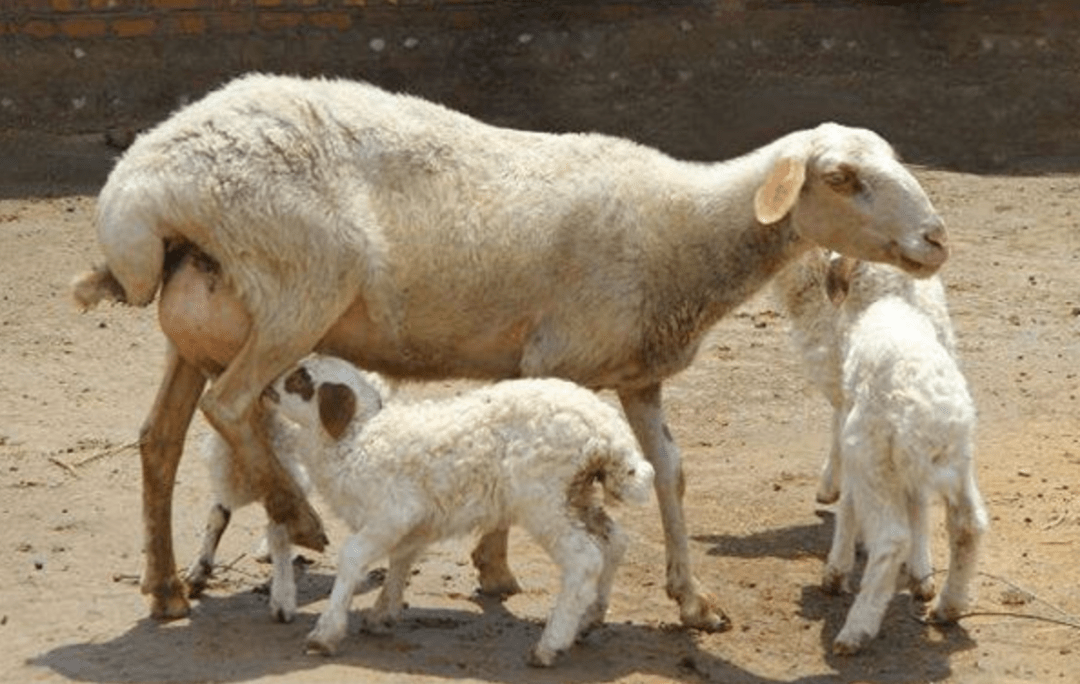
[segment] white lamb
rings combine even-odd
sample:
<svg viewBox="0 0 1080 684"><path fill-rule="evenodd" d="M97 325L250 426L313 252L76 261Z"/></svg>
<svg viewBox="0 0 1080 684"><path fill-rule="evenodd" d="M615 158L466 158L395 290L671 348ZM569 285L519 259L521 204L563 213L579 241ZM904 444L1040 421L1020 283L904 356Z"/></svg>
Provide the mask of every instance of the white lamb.
<svg viewBox="0 0 1080 684"><path fill-rule="evenodd" d="M711 326L763 286L786 263L814 244L930 276L948 258L947 232L931 201L885 140L870 131L829 124L790 134L737 159L708 164L676 160L654 149L604 135L556 135L495 127L429 102L354 82L253 75L235 80L138 137L115 166L98 199L98 233L106 264L75 282L75 297L86 307L106 297L145 306L160 292L159 324L170 341L164 378L141 435L146 564L143 585L155 617L184 617L189 607L170 543L173 478L193 412L198 406L243 462L271 517L288 525L293 542L319 549L324 543L320 520L257 434L259 395L272 380L313 350L332 354L388 377L419 379L560 377L590 388L615 390L645 454L656 470L655 485L666 543L667 593L677 601L684 625L710 630L726 630L731 622L693 576L682 498L683 467L660 402L664 380L689 366ZM502 529L484 537L475 555L483 591L512 593L517 585L506 564L506 533Z"/></svg>
<svg viewBox="0 0 1080 684"><path fill-rule="evenodd" d="M869 554L861 588L834 645L835 653L853 654L877 634L905 562L915 596L928 601L934 595L928 526L929 499L938 494L945 500L951 564L945 586L931 615L938 621L953 621L968 605L967 587L975 570L979 544L987 525L987 515L974 478L973 447L976 414L974 404L954 355L955 343L940 282L918 283L891 267L830 257L821 250L813 250L782 274L776 284L792 315L794 336L817 382L838 408L834 422L834 446L823 478L821 498L828 499L839 485L840 499L833 541L822 585L831 593L846 589L854 563L856 538L861 535Z"/></svg>
<svg viewBox="0 0 1080 684"><path fill-rule="evenodd" d="M434 542L476 531L487 532L520 523L546 551L562 571L560 594L529 662L549 667L559 652L568 648L580 632L602 623L616 569L626 547L625 535L595 499L594 483L601 483L607 501L646 502L652 485L653 469L640 452L633 433L617 411L588 390L562 380L508 380L446 401L382 405L380 396L351 364L336 358L312 356L274 383L268 399L280 414L315 435L317 447L279 455L301 460L322 496L353 530L340 551L338 572L328 606L308 638L308 649L331 654L345 635L348 609L355 589L370 562L389 556L389 568L385 584L365 622L369 630L384 631L400 616L409 569L424 548Z"/></svg>
<svg viewBox="0 0 1080 684"><path fill-rule="evenodd" d="M190 596L197 596L204 590L213 570L217 547L235 511L259 500L259 494L242 468L243 462L235 459L228 444L218 433L211 431L206 437L203 447L214 499L208 514L199 554L189 566L185 578ZM286 527L270 519L268 523L264 540L260 547L273 561L270 600L271 613L279 621L290 622L295 614L296 594L290 542ZM318 448L316 436L289 420L283 419L278 411L267 411L262 416L262 428L275 455L304 493L310 494L312 486L306 470L299 459L287 455ZM358 371L366 383L376 391L382 401L388 400L392 393L390 386L377 375Z"/></svg>

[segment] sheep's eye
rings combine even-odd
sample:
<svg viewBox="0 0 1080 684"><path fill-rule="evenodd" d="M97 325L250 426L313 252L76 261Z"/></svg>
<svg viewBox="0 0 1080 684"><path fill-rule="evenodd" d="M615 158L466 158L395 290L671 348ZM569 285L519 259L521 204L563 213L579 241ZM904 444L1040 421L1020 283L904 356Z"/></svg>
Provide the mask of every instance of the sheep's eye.
<svg viewBox="0 0 1080 684"><path fill-rule="evenodd" d="M838 192L846 194L854 194L862 189L862 185L855 171L848 167L843 167L823 174L822 179L829 187Z"/></svg>

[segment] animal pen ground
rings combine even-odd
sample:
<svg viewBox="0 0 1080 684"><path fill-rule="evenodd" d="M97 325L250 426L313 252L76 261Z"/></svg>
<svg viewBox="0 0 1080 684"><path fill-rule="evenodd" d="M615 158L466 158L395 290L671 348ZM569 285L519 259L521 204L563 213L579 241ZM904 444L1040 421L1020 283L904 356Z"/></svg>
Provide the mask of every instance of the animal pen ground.
<svg viewBox="0 0 1080 684"><path fill-rule="evenodd" d="M616 582L608 625L592 634L548 673L524 665L557 587L552 564L523 534L511 535L511 562L526 590L502 604L475 599L469 540L440 546L419 564L408 593L411 609L388 637L358 634L358 624L334 659L304 655L301 643L325 605L336 557L308 553L299 581L300 616L289 626L271 622L263 589L270 571L252 558L264 518L256 506L238 512L222 543L219 574L188 619L162 624L149 619L137 585L141 568L140 475L135 439L160 378L163 343L154 311L107 307L79 315L68 301L70 276L99 259L93 231L94 196L115 152L100 142L106 127L145 124L137 118L69 120L53 136L28 119L3 131L0 173L0 393L0 679L11 681L145 682L158 681L422 682L448 679L489 682L1072 682L1080 670L1080 591L1075 580L1080 530L1076 491L1080 484L1080 232L1080 170L1070 162L1074 135L1053 114L1071 96L1061 81L1076 64L1039 61L1039 38L1052 47L1077 26L1066 21L1039 24L1025 14L989 33L985 76L951 92L987 115L986 128L1004 127L1000 138L967 127L959 134L939 102L908 127L876 98L916 91L941 75L889 71L889 58L865 61L844 87L825 68L782 93L771 79L792 63L753 70L761 89L739 86L745 107L718 127L701 114L732 95L713 90L704 105L671 86L670 130L655 131L637 118L665 100L657 80L638 103L632 87L620 99L605 91L611 129L681 156L722 157L750 149L775 133L819 117L872 125L923 166L916 173L950 227L954 255L943 271L963 362L980 413L976 452L979 480L991 517L971 616L944 630L922 624L907 594L894 598L879 637L861 655L841 659L828 651L852 598L826 596L818 586L832 531L832 509L814 504L818 468L828 449L830 407L807 386L787 339L787 322L766 294L752 300L714 328L694 365L665 386L669 423L683 453L688 480L685 501L696 573L733 620L733 630L718 635L685 631L663 589L664 548L655 506L615 509L632 540ZM197 418L181 468L175 504L176 543L181 562L195 556L210 492L198 449L207 425ZM561 94L551 83L542 93L499 95L489 118L506 124L521 102L538 102L534 129L600 128L595 122L552 116ZM463 77L428 94L469 112L470 82ZM1025 74L1050 75L1014 84L1028 97L1023 103L999 96L998 85ZM993 69L993 50L1017 49L1016 75ZM937 35L928 27L926 39L911 41L912 60L922 65ZM439 383L407 389L416 394L454 393L459 384ZM936 508L934 556L940 568L947 555ZM533 24L528 32L542 45L563 29ZM977 73L962 50L942 54ZM644 33L650 20L631 18L628 30ZM872 97L860 87L874 80L884 92ZM699 124L709 132L702 143L688 135ZM371 604L371 592L356 596L356 611ZM691 32L709 30L710 24L693 16ZM345 531L328 517L333 544ZM588 98L577 81L566 98ZM831 106L828 91L849 93Z"/></svg>

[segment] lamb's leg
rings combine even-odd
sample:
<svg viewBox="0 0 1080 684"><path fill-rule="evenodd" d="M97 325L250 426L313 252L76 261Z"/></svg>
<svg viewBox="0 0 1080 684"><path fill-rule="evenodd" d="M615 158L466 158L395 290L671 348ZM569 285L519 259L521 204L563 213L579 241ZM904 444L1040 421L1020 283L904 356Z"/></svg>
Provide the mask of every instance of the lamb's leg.
<svg viewBox="0 0 1080 684"><path fill-rule="evenodd" d="M827 593L836 594L850 590L850 575L854 566L856 547L856 539L858 526L854 506L854 494L849 486L841 495L834 523L834 535L823 576L822 587Z"/></svg>
<svg viewBox="0 0 1080 684"><path fill-rule="evenodd" d="M625 389L618 392L627 418L635 433L646 457L655 469L654 487L656 491L665 538L667 565L667 593L679 603L681 622L686 626L711 631L724 631L730 628L730 620L715 604L715 599L702 592L691 568L687 533L682 502L684 483L680 454L665 423L661 403L661 385L655 384L643 389Z"/></svg>
<svg viewBox="0 0 1080 684"><path fill-rule="evenodd" d="M186 580L190 597L197 597L205 588L209 578L212 574L216 550L223 534L229 523L231 516L231 511L221 503L215 503L210 509L205 527L200 553L197 558L193 560L186 573Z"/></svg>
<svg viewBox="0 0 1080 684"><path fill-rule="evenodd" d="M404 603L404 591L408 583L410 572L419 554L419 549L410 548L406 550L396 550L390 554L387 574L380 592L373 606L364 620L364 630L374 634L387 633L400 618Z"/></svg>
<svg viewBox="0 0 1080 684"><path fill-rule="evenodd" d="M865 518L862 526L868 550L868 559L861 586L842 628L834 642L833 652L840 655L853 654L877 634L890 600L895 595L896 583L902 564L910 555L911 535L905 509L901 502L883 502L876 510L870 510L871 506L855 502L857 513Z"/></svg>
<svg viewBox="0 0 1080 684"><path fill-rule="evenodd" d="M300 488L272 453L263 431L258 429L260 405L257 400L264 388L315 345L318 339L306 339L302 336L276 345L264 341L257 330L253 330L238 354L206 393L200 405L207 419L229 445L235 458L241 459L255 490L264 492L263 502L271 521L285 524L294 543L320 552L327 543L321 520Z"/></svg>
<svg viewBox="0 0 1080 684"><path fill-rule="evenodd" d="M840 451L840 445L843 416L842 410L836 409L833 416L833 427L831 435L831 446L829 455L823 468L816 497L817 502L823 504L831 504L836 502L840 495L840 478L841 474Z"/></svg>
<svg viewBox="0 0 1080 684"><path fill-rule="evenodd" d="M604 567L604 556L595 541L583 528L569 524L552 526L549 521L542 530L539 525L529 525L531 531L562 571L560 590L543 632L528 661L530 665L541 667L551 667L559 653L566 650L573 644L586 613L598 600L598 586Z"/></svg>
<svg viewBox="0 0 1080 684"><path fill-rule="evenodd" d="M946 501L946 519L950 548L950 567L939 601L932 613L933 619L940 622L953 622L967 609L969 599L967 591L975 570L981 540L988 526L987 515L981 496L975 483L973 474L969 472L964 487L956 499Z"/></svg>
<svg viewBox="0 0 1080 684"><path fill-rule="evenodd" d="M297 598L296 585L292 561L292 550L286 525L271 522L267 524L266 538L273 569L272 573L270 597L270 608L272 617L281 623L291 623L296 614Z"/></svg>
<svg viewBox="0 0 1080 684"><path fill-rule="evenodd" d="M339 553L338 569L327 608L318 619L316 626L309 634L306 641L306 647L309 651L333 656L346 634L349 608L357 586L364 577L368 565L376 559L386 554L389 546L361 532L348 536Z"/></svg>
<svg viewBox="0 0 1080 684"><path fill-rule="evenodd" d="M143 478L143 510L146 562L145 574L142 583L142 592L151 596L151 614L154 618L171 619L185 617L190 609L184 584L178 575L173 547L171 516L172 497L176 473L183 450L185 436L206 380L197 368L180 357L171 342L167 348L165 373L151 410L141 430L139 443Z"/></svg>
<svg viewBox="0 0 1080 684"><path fill-rule="evenodd" d="M911 525L912 536L910 557L907 562L908 586L913 596L920 601L929 601L934 598L935 590L931 554L931 544L929 524L929 503L926 496L920 492L910 498L908 502L908 514Z"/></svg>
<svg viewBox="0 0 1080 684"><path fill-rule="evenodd" d="M477 570L481 593L491 596L504 597L519 593L521 589L508 564L508 528L502 528L482 535L471 555L472 561Z"/></svg>
<svg viewBox="0 0 1080 684"><path fill-rule="evenodd" d="M582 635L603 624L609 604L611 591L616 572L628 547L628 541L626 535L618 524L608 516L603 509L597 508L589 512L585 526L603 554L603 566L598 582L598 591L596 601L587 609L578 632Z"/></svg>

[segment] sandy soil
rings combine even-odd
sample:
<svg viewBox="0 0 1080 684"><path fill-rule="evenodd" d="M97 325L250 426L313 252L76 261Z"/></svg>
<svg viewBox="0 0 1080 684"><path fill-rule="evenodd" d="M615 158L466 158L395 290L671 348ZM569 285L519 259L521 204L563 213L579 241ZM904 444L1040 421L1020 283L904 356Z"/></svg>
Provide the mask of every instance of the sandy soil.
<svg viewBox="0 0 1080 684"><path fill-rule="evenodd" d="M852 598L824 595L817 585L831 535L833 512L813 503L817 471L827 446L828 411L824 400L808 390L786 341L786 323L765 295L753 300L717 327L693 367L669 383L665 396L672 428L683 450L688 478L686 505L697 573L734 620L730 633L702 634L684 630L663 590L664 556L655 506L617 512L634 540L616 584L609 624L575 647L552 672L531 670L523 662L552 600L555 578L548 559L522 535L512 536L512 562L526 590L503 604L475 599L468 540L438 547L416 568L406 618L388 637L361 635L356 620L340 655L332 659L302 653L302 640L325 603L335 567L335 555L308 554L300 580L301 613L292 625L271 622L264 588L269 570L252 557L264 516L255 506L241 511L223 541L217 578L188 619L163 624L150 621L136 582L141 569L140 477L135 438L159 381L163 344L153 311L109 306L81 316L69 303L65 284L98 257L91 224L93 196L18 197L0 200L0 599L0 680L23 682L286 681L422 682L440 679L491 682L1076 682L1080 668L1080 595L1077 583L1080 470L1080 237L1072 211L1080 205L1080 177L984 177L926 170L919 174L951 226L956 254L944 272L967 374L979 405L978 476L992 516L972 614L946 630L923 625L909 596L896 596L879 638L861 655L841 659L828 651ZM200 418L193 429L177 486L175 536L181 563L194 556L209 499L197 437L208 429ZM937 566L946 560L941 529L934 540ZM373 600L368 592L355 598L354 615ZM442 383L424 392L453 392L458 387ZM340 525L330 524L334 542L344 538Z"/></svg>

